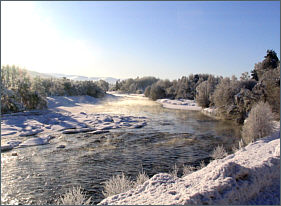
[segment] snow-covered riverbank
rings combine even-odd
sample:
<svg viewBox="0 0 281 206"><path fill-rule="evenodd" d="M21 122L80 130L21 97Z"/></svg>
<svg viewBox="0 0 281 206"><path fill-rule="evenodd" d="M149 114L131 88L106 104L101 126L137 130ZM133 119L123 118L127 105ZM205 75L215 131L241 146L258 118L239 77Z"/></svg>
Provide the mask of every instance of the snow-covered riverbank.
<svg viewBox="0 0 281 206"><path fill-rule="evenodd" d="M155 101L163 105L163 107L171 109L175 109L190 110L195 110L199 111L203 108L199 106L198 106L196 102L193 100L181 99L177 100L165 99L159 99Z"/></svg>
<svg viewBox="0 0 281 206"><path fill-rule="evenodd" d="M53 138L49 138L48 135L56 136L62 134L68 134L84 132L89 132L96 134L113 129L122 128L139 128L146 125L146 117L139 117L119 115L98 114L93 111L95 111L94 106L101 101L111 101L115 98L119 98L109 94L105 99L98 99L88 96L82 96L68 97L64 96L54 97L48 97L48 110L43 110L17 113L2 115L1 124L1 148L4 150L9 150L17 146L32 144L33 145L37 143L40 144L47 143ZM37 135L39 137L29 137Z"/></svg>
<svg viewBox="0 0 281 206"><path fill-rule="evenodd" d="M217 115L217 109L213 108L203 108L199 106L198 105L195 100L179 99L180 100L163 99L159 99L155 101L159 103L165 108L174 109L187 110L191 110L200 111L204 114L211 117L216 119L220 119Z"/></svg>
<svg viewBox="0 0 281 206"><path fill-rule="evenodd" d="M179 204L221 204L225 205L236 204L280 204L280 128L279 131L269 137L259 140L220 160L214 160L206 167L183 178L176 178L168 174L164 173L157 174L143 184L134 189L122 194L119 194L105 199L99 204L126 205L137 205L160 204L164 205Z"/></svg>

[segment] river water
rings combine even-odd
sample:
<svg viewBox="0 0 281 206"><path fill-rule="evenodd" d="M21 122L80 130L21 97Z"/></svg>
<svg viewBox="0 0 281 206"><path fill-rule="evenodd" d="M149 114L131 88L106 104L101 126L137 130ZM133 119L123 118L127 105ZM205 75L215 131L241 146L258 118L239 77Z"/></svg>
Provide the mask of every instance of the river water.
<svg viewBox="0 0 281 206"><path fill-rule="evenodd" d="M1 194L2 204L52 204L61 195L74 186L81 186L87 195L92 197L94 203L98 203L104 198L102 194L103 182L113 176L122 172L133 180L142 169L151 177L159 172L170 172L176 163L180 175L182 166L188 164L197 166L203 159L207 164L210 160L210 154L217 145L222 145L230 152L233 145L240 141L240 127L230 121L221 121L215 120L197 111L173 110L164 108L159 104L143 97L137 96L124 96L113 100L98 104L93 109L93 113L119 114L146 117L148 122L145 127L137 129L117 129L105 134L95 135L85 134L66 134L56 138L46 145L16 149L18 156L11 156L12 151L1 154ZM67 146L63 149L55 148L59 142Z"/></svg>

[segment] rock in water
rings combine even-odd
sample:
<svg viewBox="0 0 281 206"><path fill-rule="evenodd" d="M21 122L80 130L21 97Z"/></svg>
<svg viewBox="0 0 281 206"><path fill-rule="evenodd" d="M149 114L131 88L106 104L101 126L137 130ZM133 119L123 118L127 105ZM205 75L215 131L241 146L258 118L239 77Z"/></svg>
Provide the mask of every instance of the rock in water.
<svg viewBox="0 0 281 206"><path fill-rule="evenodd" d="M60 145L58 146L56 147L58 148L65 148L65 145Z"/></svg>
<svg viewBox="0 0 281 206"><path fill-rule="evenodd" d="M95 131L87 133L90 134L98 134L107 133L110 131L106 130L97 130Z"/></svg>
<svg viewBox="0 0 281 206"><path fill-rule="evenodd" d="M16 147L22 143L21 141L17 141L13 140L8 142L6 143L14 148L15 147Z"/></svg>
<svg viewBox="0 0 281 206"><path fill-rule="evenodd" d="M43 129L36 129L34 130L26 131L18 135L21 136L32 136L37 134L43 131Z"/></svg>
<svg viewBox="0 0 281 206"><path fill-rule="evenodd" d="M3 152L8 151L13 149L13 146L12 146L8 144L6 145L2 145L1 148L1 152Z"/></svg>
<svg viewBox="0 0 281 206"><path fill-rule="evenodd" d="M81 129L73 129L65 130L61 133L66 134L72 134L81 133L95 131L95 128L83 128Z"/></svg>
<svg viewBox="0 0 281 206"><path fill-rule="evenodd" d="M31 138L25 141L18 146L20 147L25 147L30 146L43 145L49 143L50 140L54 138L54 136L49 135L46 137L39 138L41 137L35 138Z"/></svg>

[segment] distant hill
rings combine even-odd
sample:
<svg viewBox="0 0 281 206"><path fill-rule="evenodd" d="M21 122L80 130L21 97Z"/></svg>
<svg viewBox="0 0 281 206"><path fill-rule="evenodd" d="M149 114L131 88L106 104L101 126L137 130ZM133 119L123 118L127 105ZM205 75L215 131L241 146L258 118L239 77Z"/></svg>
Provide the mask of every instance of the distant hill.
<svg viewBox="0 0 281 206"><path fill-rule="evenodd" d="M40 76L42 78L61 78L66 77L68 79L79 81L96 81L103 80L111 84L115 84L118 79L111 77L90 77L75 75L62 74L56 73L41 73L33 71L28 70L28 72L32 78L33 77Z"/></svg>
<svg viewBox="0 0 281 206"><path fill-rule="evenodd" d="M32 77L34 78L34 77L38 76L42 78L50 78L54 76L48 74L42 73L41 73L34 71L27 70L28 74Z"/></svg>
<svg viewBox="0 0 281 206"><path fill-rule="evenodd" d="M72 80L83 81L88 81L86 80L90 81L88 80L97 81L102 80L106 81L111 84L115 84L118 79L111 77L90 77L74 75L61 74L55 73L49 73L46 75L50 75L54 77L60 78L65 77Z"/></svg>

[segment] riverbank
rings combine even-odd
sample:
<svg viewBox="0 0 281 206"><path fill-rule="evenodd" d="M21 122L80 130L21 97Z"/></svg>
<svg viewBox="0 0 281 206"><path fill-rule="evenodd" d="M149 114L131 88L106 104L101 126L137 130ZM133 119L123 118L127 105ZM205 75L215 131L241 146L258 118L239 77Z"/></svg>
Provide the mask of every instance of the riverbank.
<svg viewBox="0 0 281 206"><path fill-rule="evenodd" d="M30 144L32 141L32 146L37 144L46 144L53 138L46 138L50 135L55 137L62 134L69 134L86 132L90 132L96 134L118 128L140 128L146 125L146 117L139 117L120 115L99 114L95 113L95 106L100 103L103 103L107 101L112 101L122 97L117 97L109 94L104 98L96 98L88 96L73 96L69 97L65 96L47 97L48 103L48 109L2 115L1 124L1 147L2 151L10 150L15 147Z"/></svg>
<svg viewBox="0 0 281 206"><path fill-rule="evenodd" d="M190 110L194 110L198 111L202 110L202 107L198 106L198 104L194 101L196 100L179 99L180 100L163 99L159 99L155 101L159 103L165 108L174 109Z"/></svg>
<svg viewBox="0 0 281 206"><path fill-rule="evenodd" d="M199 111L206 115L215 119L220 119L217 115L217 110L214 108L203 108L199 106L198 105L195 100L179 99L180 100L163 99L159 99L155 101L161 104L164 108L182 110L190 110Z"/></svg>
<svg viewBox="0 0 281 206"><path fill-rule="evenodd" d="M160 204L167 205L178 204L221 204L225 205L236 204L280 204L280 127L279 131L268 137L259 140L241 149L234 154L229 155L223 159L213 161L204 168L189 175L183 178L176 178L168 174L164 173L157 174L143 184L134 189L105 199L99 204L103 205L108 204L116 205L120 204L125 205L137 205Z"/></svg>

